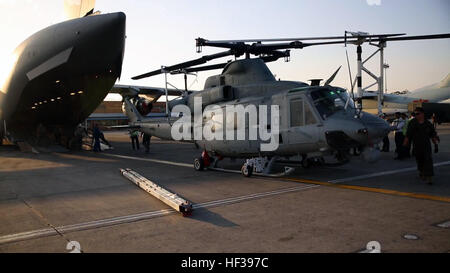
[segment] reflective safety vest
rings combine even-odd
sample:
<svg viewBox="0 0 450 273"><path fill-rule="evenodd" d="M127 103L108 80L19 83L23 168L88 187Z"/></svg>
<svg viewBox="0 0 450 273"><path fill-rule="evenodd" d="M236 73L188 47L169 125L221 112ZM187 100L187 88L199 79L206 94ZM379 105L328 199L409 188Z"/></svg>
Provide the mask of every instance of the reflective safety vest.
<svg viewBox="0 0 450 273"><path fill-rule="evenodd" d="M135 130L137 131L133 131L131 134L131 136L136 137L140 136L139 135L139 131Z"/></svg>
<svg viewBox="0 0 450 273"><path fill-rule="evenodd" d="M406 135L407 129L410 121L408 118L405 122L405 124L402 129L403 136L404 135Z"/></svg>
<svg viewBox="0 0 450 273"><path fill-rule="evenodd" d="M407 131L408 127L408 126L410 122L413 118L409 118L411 119L407 119L404 126L402 131L404 136L406 136Z"/></svg>

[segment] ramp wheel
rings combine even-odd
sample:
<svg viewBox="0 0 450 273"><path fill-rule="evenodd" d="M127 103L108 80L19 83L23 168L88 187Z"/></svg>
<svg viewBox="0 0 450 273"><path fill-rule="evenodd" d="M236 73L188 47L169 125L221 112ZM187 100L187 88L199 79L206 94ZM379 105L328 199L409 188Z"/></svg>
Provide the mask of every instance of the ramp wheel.
<svg viewBox="0 0 450 273"><path fill-rule="evenodd" d="M242 174L246 177L251 177L253 172L253 167L246 164L244 164L241 169Z"/></svg>
<svg viewBox="0 0 450 273"><path fill-rule="evenodd" d="M202 158L201 157L199 158L195 158L194 161L194 167L196 171L203 171L204 167L204 163Z"/></svg>

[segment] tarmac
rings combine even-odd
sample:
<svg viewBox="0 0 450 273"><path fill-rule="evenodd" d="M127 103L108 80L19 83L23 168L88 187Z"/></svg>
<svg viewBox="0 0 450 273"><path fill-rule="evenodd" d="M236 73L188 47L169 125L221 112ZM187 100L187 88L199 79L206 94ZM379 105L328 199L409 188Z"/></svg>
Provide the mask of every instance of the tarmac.
<svg viewBox="0 0 450 273"><path fill-rule="evenodd" d="M149 154L145 154L143 147L137 151L132 151L130 140L126 132L109 132L104 134L115 149L98 153L83 151L59 153L22 153L13 146L0 146L0 252L51 253L66 253L72 251L91 253L103 252L200 253L351 253L364 251L368 242L378 241L382 252L450 253L450 125L441 125L437 128L441 139L440 152L433 155L435 166L434 184L430 186L419 179L414 158L394 160L394 142L391 136L391 153L382 153L381 159L373 164L354 156L348 164L337 166L317 166L306 169L299 167L287 177L272 178L258 177L246 178L239 174L213 171L196 172L193 167L193 159L202 153L193 144L164 141L153 138ZM194 203L193 216L184 217L119 174L119 168L129 168ZM226 160L223 165L239 171L241 161L231 162ZM415 235L416 240L406 239L404 235Z"/></svg>

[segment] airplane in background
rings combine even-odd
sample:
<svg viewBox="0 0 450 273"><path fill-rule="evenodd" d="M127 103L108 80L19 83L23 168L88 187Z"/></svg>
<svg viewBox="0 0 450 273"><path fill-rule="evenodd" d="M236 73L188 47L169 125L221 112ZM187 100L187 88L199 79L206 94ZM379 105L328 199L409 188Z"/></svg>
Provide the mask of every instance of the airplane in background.
<svg viewBox="0 0 450 273"><path fill-rule="evenodd" d="M32 35L18 46L13 54L14 60L11 66L10 74L0 88L0 145L5 137L13 143L26 143L32 147L59 144L70 148L77 126L85 120L98 106L104 99L121 74L125 43L125 35L126 15L121 12L102 15L94 12L94 0L82 1L71 1L65 0L65 11L72 19L48 27Z"/></svg>
<svg viewBox="0 0 450 273"><path fill-rule="evenodd" d="M442 103L450 103L450 74L448 74L442 81L407 93L403 95L393 94L383 94L383 113L388 114L393 114L396 112L408 112L408 104L415 102ZM370 113L377 114L377 92L365 92L363 98L363 109Z"/></svg>

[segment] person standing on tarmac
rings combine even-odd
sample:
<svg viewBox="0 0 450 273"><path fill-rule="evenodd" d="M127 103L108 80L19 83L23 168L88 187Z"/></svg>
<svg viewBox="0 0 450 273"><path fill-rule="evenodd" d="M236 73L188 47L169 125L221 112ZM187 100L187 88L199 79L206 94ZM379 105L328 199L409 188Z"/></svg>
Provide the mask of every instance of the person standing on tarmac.
<svg viewBox="0 0 450 273"><path fill-rule="evenodd" d="M143 133L142 134L142 142L145 148L145 153L149 154L150 144L150 140L151 136L149 134Z"/></svg>
<svg viewBox="0 0 450 273"><path fill-rule="evenodd" d="M389 134L385 134L387 135L383 138L383 146L381 151L384 152L388 152L390 151L390 147ZM387 115L385 114L384 113L381 117L387 122Z"/></svg>
<svg viewBox="0 0 450 273"><path fill-rule="evenodd" d="M394 113L396 118L391 125L391 127L395 132L395 140L396 148L395 153L396 151L398 157L394 158L399 160L404 158L403 146L402 145L404 141L403 128L405 126L405 122L403 118L401 116L400 112Z"/></svg>
<svg viewBox="0 0 450 273"><path fill-rule="evenodd" d="M139 131L137 130L133 130L131 131L130 132L130 136L132 144L133 151L134 150L139 150Z"/></svg>
<svg viewBox="0 0 450 273"><path fill-rule="evenodd" d="M408 128L410 123L415 117L415 112L412 112L410 117L407 122L407 125L405 127L403 132L405 137L406 137L407 132L407 128ZM414 149L410 149L412 148L412 145L410 141L409 144L406 148L406 149L405 153L409 156L408 157L414 156Z"/></svg>
<svg viewBox="0 0 450 273"><path fill-rule="evenodd" d="M411 120L411 119L407 118L409 117L404 113L402 113L401 116L405 121L405 125L403 126L402 133L405 138L406 135L408 126ZM411 144L407 147L403 147L402 151L403 153L403 157L410 157L410 152ZM403 146L403 141L402 144Z"/></svg>
<svg viewBox="0 0 450 273"><path fill-rule="evenodd" d="M437 119L437 118L435 113L433 113L432 116L432 123L435 129L437 128L437 122L438 124Z"/></svg>
<svg viewBox="0 0 450 273"><path fill-rule="evenodd" d="M434 174L431 145L430 140L431 138L435 146L435 153L439 152L438 151L438 147L439 139L432 123L425 119L424 111L422 107L417 107L415 111L415 118L411 120L408 127L406 136L404 140L403 146L407 147L412 140L412 142L415 155L420 178L426 182L431 185Z"/></svg>
<svg viewBox="0 0 450 273"><path fill-rule="evenodd" d="M94 124L93 134L94 142L94 147L93 151L96 152L101 152L100 142L101 134L102 134L99 128L98 124Z"/></svg>

